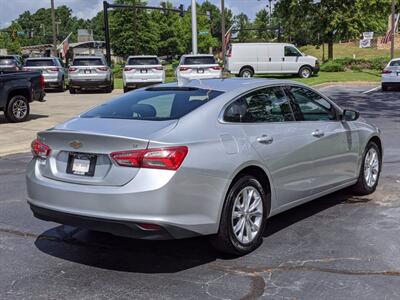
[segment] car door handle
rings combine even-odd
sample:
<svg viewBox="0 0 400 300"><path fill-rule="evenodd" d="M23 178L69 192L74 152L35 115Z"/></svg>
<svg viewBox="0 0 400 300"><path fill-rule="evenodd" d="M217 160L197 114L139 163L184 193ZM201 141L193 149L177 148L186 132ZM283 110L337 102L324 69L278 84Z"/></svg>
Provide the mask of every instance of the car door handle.
<svg viewBox="0 0 400 300"><path fill-rule="evenodd" d="M324 132L318 129L316 129L313 133L312 131L312 135L315 137L319 138L324 136Z"/></svg>
<svg viewBox="0 0 400 300"><path fill-rule="evenodd" d="M271 144L273 142L273 138L267 135L263 135L257 138L257 142L261 143L262 144Z"/></svg>

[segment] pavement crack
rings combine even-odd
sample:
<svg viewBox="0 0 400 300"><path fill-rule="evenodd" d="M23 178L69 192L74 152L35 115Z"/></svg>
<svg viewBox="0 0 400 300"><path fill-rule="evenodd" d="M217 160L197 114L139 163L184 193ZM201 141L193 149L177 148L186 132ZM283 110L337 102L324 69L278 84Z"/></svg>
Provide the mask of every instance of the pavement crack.
<svg viewBox="0 0 400 300"><path fill-rule="evenodd" d="M7 228L0 228L0 232L5 233L12 234L17 236L26 237L38 238L39 236L39 235L29 232L25 232L20 230Z"/></svg>

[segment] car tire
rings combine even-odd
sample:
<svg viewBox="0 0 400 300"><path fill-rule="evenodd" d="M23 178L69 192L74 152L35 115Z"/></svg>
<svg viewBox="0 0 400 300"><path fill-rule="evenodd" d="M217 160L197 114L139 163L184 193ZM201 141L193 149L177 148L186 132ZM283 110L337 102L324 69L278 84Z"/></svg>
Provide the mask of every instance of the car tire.
<svg viewBox="0 0 400 300"><path fill-rule="evenodd" d="M389 87L387 86L389 85L383 84L382 84L381 88L382 86L382 91L384 92L388 91Z"/></svg>
<svg viewBox="0 0 400 300"><path fill-rule="evenodd" d="M301 78L310 78L312 75L312 70L311 68L307 66L304 66L300 68L299 73L298 73Z"/></svg>
<svg viewBox="0 0 400 300"><path fill-rule="evenodd" d="M65 87L65 83L64 79L63 79L60 84L59 89L58 87L58 92L64 92L66 88Z"/></svg>
<svg viewBox="0 0 400 300"><path fill-rule="evenodd" d="M123 92L126 93L130 91L130 89L124 86L123 88Z"/></svg>
<svg viewBox="0 0 400 300"><path fill-rule="evenodd" d="M254 76L254 73L253 69L252 69L248 67L243 67L245 68L242 68L239 74L239 77L248 78L250 78Z"/></svg>
<svg viewBox="0 0 400 300"><path fill-rule="evenodd" d="M262 236L266 223L267 215L269 211L270 195L260 183L256 177L249 175L245 175L237 180L229 189L221 215L221 219L218 233L210 237L211 244L219 251L235 255L244 255L256 249L262 242ZM249 200L250 205L246 206L243 194L252 191L252 196ZM260 204L256 206L257 211L251 209L257 198ZM244 207L237 210L239 207L241 200ZM251 223L257 231L252 232ZM249 239L249 228L251 233ZM246 242L245 233L246 232L247 241Z"/></svg>
<svg viewBox="0 0 400 300"><path fill-rule="evenodd" d="M361 167L359 177L357 183L353 186L353 190L355 194L360 195L367 195L372 193L375 191L378 184L381 171L382 161L382 155L380 149L377 144L371 141L366 147L363 155ZM375 154L377 156L372 156Z"/></svg>
<svg viewBox="0 0 400 300"><path fill-rule="evenodd" d="M6 118L8 122L14 123L26 121L29 118L30 106L28 101L27 98L21 95L16 95L11 98L8 102L7 106L4 112Z"/></svg>

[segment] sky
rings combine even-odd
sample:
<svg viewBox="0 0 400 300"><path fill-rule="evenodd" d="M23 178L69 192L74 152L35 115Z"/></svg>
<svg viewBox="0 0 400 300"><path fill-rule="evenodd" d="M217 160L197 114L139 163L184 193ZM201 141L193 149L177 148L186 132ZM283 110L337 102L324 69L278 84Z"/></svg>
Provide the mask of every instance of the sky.
<svg viewBox="0 0 400 300"><path fill-rule="evenodd" d="M0 29L7 26L22 13L27 10L34 12L40 8L50 8L50 0L0 0ZM79 18L83 18L86 19L91 18L97 14L102 8L102 0L55 0L55 5L57 6L65 4L73 10L73 14ZM232 10L234 14L238 14L242 12L246 13L249 17L253 19L257 11L258 11L267 5L268 0L225 0L225 6ZM190 4L192 0L170 0L177 8L181 3L187 8ZM148 5L155 6L159 5L160 0L148 0ZM209 0L218 6L220 5L220 0ZM206 0L197 0L198 4L203 2Z"/></svg>

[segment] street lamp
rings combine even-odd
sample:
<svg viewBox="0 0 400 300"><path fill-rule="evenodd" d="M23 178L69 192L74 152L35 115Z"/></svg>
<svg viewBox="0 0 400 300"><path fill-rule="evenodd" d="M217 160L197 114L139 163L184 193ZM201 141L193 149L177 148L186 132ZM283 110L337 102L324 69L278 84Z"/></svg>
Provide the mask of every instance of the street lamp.
<svg viewBox="0 0 400 300"><path fill-rule="evenodd" d="M193 54L197 54L198 53L197 38L197 15L196 8L197 10L196 4L196 0L192 0L191 4L192 20L192 50Z"/></svg>

